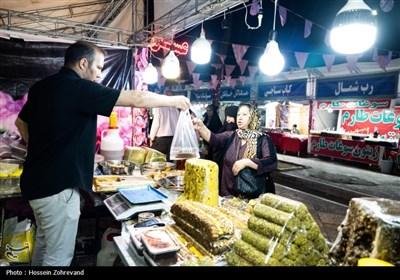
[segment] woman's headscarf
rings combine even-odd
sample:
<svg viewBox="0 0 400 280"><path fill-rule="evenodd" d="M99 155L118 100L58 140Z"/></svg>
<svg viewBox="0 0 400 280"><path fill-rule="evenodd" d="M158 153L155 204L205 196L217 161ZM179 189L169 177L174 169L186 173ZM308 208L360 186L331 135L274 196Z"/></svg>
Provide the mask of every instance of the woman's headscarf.
<svg viewBox="0 0 400 280"><path fill-rule="evenodd" d="M256 157L257 149L257 138L263 134L259 131L259 122L261 115L260 113L255 106L247 103L243 103L239 105L239 108L245 106L249 108L250 109L250 113L249 124L248 129L238 129L237 132L239 136L240 139L244 139L247 141L247 145L246 150L243 157L246 158L254 158Z"/></svg>

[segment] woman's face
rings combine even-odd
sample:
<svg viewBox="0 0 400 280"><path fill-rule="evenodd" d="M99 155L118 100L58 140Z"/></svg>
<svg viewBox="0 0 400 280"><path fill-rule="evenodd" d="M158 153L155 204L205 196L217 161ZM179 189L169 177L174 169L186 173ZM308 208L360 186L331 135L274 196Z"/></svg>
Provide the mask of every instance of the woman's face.
<svg viewBox="0 0 400 280"><path fill-rule="evenodd" d="M242 106L238 109L237 118L237 125L239 129L248 129L250 122L250 109L246 106Z"/></svg>

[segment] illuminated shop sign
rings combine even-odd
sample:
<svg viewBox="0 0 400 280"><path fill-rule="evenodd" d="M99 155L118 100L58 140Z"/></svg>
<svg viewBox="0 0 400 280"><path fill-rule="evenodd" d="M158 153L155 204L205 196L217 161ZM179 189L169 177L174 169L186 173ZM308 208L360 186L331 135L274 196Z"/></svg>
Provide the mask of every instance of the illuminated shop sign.
<svg viewBox="0 0 400 280"><path fill-rule="evenodd" d="M179 43L175 42L174 43L173 42L174 50L175 54L183 55L187 55L189 49L189 45L188 42ZM163 41L161 41L151 46L151 51L153 52L157 52L161 49L168 50L170 50L171 46L171 42Z"/></svg>
<svg viewBox="0 0 400 280"><path fill-rule="evenodd" d="M291 81L281 82L267 83L259 84L258 89L258 98L262 100L266 100L277 99L281 100L285 99L287 100L302 99L306 99L306 90L307 82L304 78L304 80Z"/></svg>
<svg viewBox="0 0 400 280"><path fill-rule="evenodd" d="M246 86L244 87L240 87L230 88L232 87L225 88L221 88L220 91L220 100L223 101L250 101L251 97L251 88L250 86Z"/></svg>
<svg viewBox="0 0 400 280"><path fill-rule="evenodd" d="M382 97L389 97L394 98L397 92L398 78L398 72L391 72L393 73L388 73L376 75L368 75L326 79L318 79L316 89L316 99L326 99L330 100L335 99L370 99Z"/></svg>

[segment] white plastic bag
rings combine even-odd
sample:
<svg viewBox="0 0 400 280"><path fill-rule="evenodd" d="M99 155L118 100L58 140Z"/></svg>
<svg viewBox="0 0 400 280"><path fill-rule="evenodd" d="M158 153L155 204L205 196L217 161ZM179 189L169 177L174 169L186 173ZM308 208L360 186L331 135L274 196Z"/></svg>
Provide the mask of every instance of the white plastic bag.
<svg viewBox="0 0 400 280"><path fill-rule="evenodd" d="M192 122L189 110L181 111L177 122L175 134L172 141L170 153L170 160L185 160L191 158L200 158L198 142L197 140L195 131Z"/></svg>

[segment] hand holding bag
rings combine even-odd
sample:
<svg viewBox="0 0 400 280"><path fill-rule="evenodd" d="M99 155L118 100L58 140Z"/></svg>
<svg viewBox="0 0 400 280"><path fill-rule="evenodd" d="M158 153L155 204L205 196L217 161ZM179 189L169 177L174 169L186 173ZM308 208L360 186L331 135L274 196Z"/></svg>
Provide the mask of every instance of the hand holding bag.
<svg viewBox="0 0 400 280"><path fill-rule="evenodd" d="M171 144L170 155L170 160L185 160L191 158L200 158L198 143L195 131L192 122L190 115L189 110L184 110L186 111L181 111L178 119L174 136Z"/></svg>

